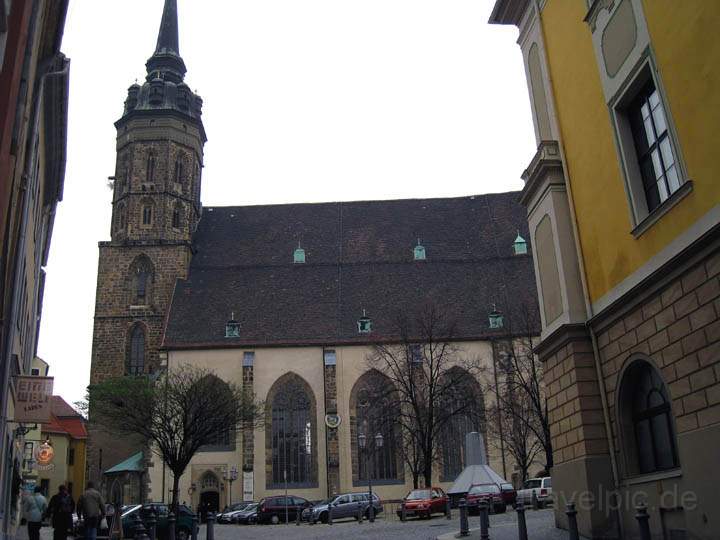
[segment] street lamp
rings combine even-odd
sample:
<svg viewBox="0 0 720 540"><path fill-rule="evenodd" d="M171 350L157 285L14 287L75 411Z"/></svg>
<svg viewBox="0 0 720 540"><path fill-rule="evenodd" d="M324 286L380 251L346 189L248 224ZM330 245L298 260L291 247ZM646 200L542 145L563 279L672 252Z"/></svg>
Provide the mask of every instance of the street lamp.
<svg viewBox="0 0 720 540"><path fill-rule="evenodd" d="M230 470L225 469L223 477L229 484L229 502L228 506L232 506L232 485L233 481L237 480L238 476L238 472L237 468L234 464Z"/></svg>
<svg viewBox="0 0 720 540"><path fill-rule="evenodd" d="M358 443L361 451L365 451L365 455L366 473L368 477L369 505L369 521L374 523L375 517L375 510L372 490L371 475L369 468L369 458L370 448L367 446L368 440L365 434L361 432L358 436ZM382 434L378 432L374 438L374 450L382 448L384 442Z"/></svg>

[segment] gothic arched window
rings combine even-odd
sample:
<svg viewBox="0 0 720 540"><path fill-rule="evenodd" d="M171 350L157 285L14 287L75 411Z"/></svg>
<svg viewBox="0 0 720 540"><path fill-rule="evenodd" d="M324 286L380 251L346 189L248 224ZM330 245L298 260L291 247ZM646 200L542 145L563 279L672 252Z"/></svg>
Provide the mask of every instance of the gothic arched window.
<svg viewBox="0 0 720 540"><path fill-rule="evenodd" d="M178 157L175 162L174 181L179 184L182 184L183 180L183 165L182 158Z"/></svg>
<svg viewBox="0 0 720 540"><path fill-rule="evenodd" d="M156 160L154 151L150 150L148 154L147 163L146 174L147 182L151 184L154 180Z"/></svg>
<svg viewBox="0 0 720 540"><path fill-rule="evenodd" d="M141 223L143 227L151 227L153 223L154 217L154 202L150 199L145 199L142 201L141 214Z"/></svg>
<svg viewBox="0 0 720 540"><path fill-rule="evenodd" d="M140 255L132 263L129 269L130 303L137 305L151 305L153 278L154 280L154 271L153 266L149 258L144 255Z"/></svg>
<svg viewBox="0 0 720 540"><path fill-rule="evenodd" d="M439 413L446 418L440 423L444 426L440 435L441 443L442 462L441 477L442 481L454 481L465 467L465 442L466 434L470 432L479 432L485 434L485 411L483 395L477 380L467 371L459 367L455 367L448 370L441 379L440 383L443 388L439 391L444 399Z"/></svg>
<svg viewBox="0 0 720 540"><path fill-rule="evenodd" d="M353 460L353 481L364 485L368 479L379 482L386 481L394 481L402 479L402 464L398 462L398 428L396 422L399 417L399 403L393 384L386 376L372 369L359 378L352 389L350 400L351 424L351 441ZM382 435L383 442L379 449L376 445L376 438L378 434ZM360 448L359 435L365 436L365 448Z"/></svg>
<svg viewBox="0 0 720 540"><path fill-rule="evenodd" d="M679 466L676 443L676 438L672 415L671 403L666 387L658 370L649 362L638 358L626 369L621 382L618 408L622 429L626 462L629 474L648 473L675 468Z"/></svg>
<svg viewBox="0 0 720 540"><path fill-rule="evenodd" d="M127 217L125 204L120 203L117 208L116 230L120 231L125 229L127 225Z"/></svg>
<svg viewBox="0 0 720 540"><path fill-rule="evenodd" d="M317 484L317 463L316 410L314 397L310 388L305 381L293 373L284 376L276 382L268 395L266 419L270 421L270 429L266 430L266 453L270 466L267 482L272 487L284 486L286 480L288 486L299 487Z"/></svg>
<svg viewBox="0 0 720 540"><path fill-rule="evenodd" d="M172 227L176 229L181 229L181 219L183 208L182 204L178 201L174 206L172 216Z"/></svg>
<svg viewBox="0 0 720 540"><path fill-rule="evenodd" d="M136 324L132 329L130 335L128 357L126 373L132 375L138 375L144 373L145 355L145 332L142 324Z"/></svg>

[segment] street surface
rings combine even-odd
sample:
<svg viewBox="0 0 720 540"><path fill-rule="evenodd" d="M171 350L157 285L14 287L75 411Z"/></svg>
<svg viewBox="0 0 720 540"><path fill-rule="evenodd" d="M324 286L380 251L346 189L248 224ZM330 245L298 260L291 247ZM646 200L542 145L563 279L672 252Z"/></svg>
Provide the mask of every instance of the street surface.
<svg viewBox="0 0 720 540"><path fill-rule="evenodd" d="M332 526L319 524L313 526L303 523L300 527L293 524L287 525L215 525L215 540L268 540L287 539L310 540L318 539L407 540L453 540L459 529L459 513L454 509L452 521L448 521L442 515L429 520L411 519L404 523L396 520L385 520L381 518L372 524L364 522L360 525L354 520L346 520L336 521ZM526 512L529 540L567 540L567 532L555 528L552 509ZM506 514L491 515L490 540L517 540L517 522L515 512L509 510ZM52 540L52 527L42 527L41 532L41 540ZM470 529L477 529L479 525L479 516L470 517ZM17 536L17 540L27 540L27 527L22 527ZM206 528L203 524L200 529L198 540L206 540ZM471 534L467 539L472 540L480 537L479 530L471 530Z"/></svg>

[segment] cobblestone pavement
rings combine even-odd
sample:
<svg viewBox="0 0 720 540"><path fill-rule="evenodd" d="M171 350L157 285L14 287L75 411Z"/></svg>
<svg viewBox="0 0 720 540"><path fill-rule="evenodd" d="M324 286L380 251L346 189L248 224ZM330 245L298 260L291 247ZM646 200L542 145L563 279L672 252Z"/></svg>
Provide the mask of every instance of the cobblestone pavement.
<svg viewBox="0 0 720 540"><path fill-rule="evenodd" d="M459 529L459 514L454 510L452 520L448 521L442 516L435 517L431 520L409 520L405 523L393 520L387 521L379 519L373 524L366 522L359 524L353 520L336 521L332 526L319 524L312 526L305 524L298 526L294 524L287 525L257 525L253 526L215 525L215 540L251 539L256 540L284 539L350 539L373 540L395 539L400 540L433 540L446 535L452 539ZM529 540L567 540L567 532L555 529L552 509L526 513ZM491 540L517 540L516 514L510 511L505 514L491 515ZM470 524L471 528L479 527L479 517L471 517ZM203 525L197 540L206 540L206 529ZM479 531L476 536L471 536L467 538L479 537Z"/></svg>

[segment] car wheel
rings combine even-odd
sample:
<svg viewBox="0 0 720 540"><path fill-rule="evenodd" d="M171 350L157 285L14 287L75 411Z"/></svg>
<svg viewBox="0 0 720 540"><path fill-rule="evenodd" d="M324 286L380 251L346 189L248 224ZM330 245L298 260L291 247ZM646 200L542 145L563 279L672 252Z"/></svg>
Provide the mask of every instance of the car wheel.
<svg viewBox="0 0 720 540"><path fill-rule="evenodd" d="M280 520L278 515L272 515L270 519L271 524L275 525L278 524L279 524Z"/></svg>
<svg viewBox="0 0 720 540"><path fill-rule="evenodd" d="M180 527L176 532L176 540L189 540L190 536L190 532L187 528L183 527Z"/></svg>

